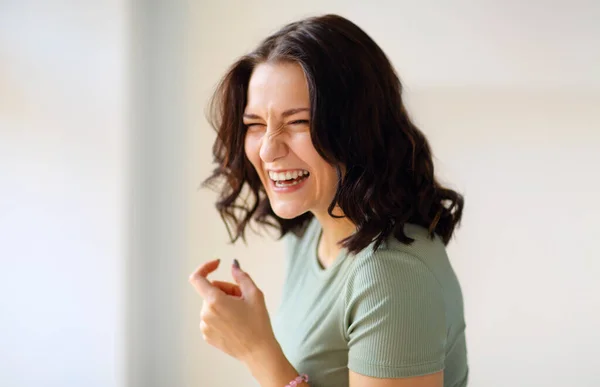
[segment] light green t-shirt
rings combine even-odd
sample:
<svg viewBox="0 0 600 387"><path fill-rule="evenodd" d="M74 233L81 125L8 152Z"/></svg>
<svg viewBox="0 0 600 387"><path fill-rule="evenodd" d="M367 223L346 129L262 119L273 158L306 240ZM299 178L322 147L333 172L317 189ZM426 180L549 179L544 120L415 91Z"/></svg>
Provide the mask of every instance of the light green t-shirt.
<svg viewBox="0 0 600 387"><path fill-rule="evenodd" d="M299 373L309 374L311 387L348 387L348 369L361 374L381 378L397 378L423 375L444 370L444 387L461 387L467 385L468 372L463 311L463 301L460 286L448 259L444 245L439 237L429 239L425 228L410 224L405 225L405 234L416 240L410 245L402 244L393 237L383 243L374 254L372 245L353 256L343 249L332 265L324 269L318 260L317 247L322 228L314 217L302 238L289 234L285 238L287 246L285 280L281 304L272 321L275 334L287 358Z"/></svg>

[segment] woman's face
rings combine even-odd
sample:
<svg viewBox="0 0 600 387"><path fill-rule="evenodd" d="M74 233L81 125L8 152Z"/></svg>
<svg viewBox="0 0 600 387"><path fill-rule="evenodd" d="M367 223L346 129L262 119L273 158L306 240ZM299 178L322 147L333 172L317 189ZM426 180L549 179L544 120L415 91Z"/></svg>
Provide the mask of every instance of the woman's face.
<svg viewBox="0 0 600 387"><path fill-rule="evenodd" d="M317 152L312 143L310 132L310 103L308 87L303 70L297 63L262 63L255 68L250 79L248 89L248 100L244 115L244 124L248 127L245 139L245 153L256 170L266 190L272 208L276 215L282 218L291 219L310 211L316 214L325 212L333 199L337 185L337 177L335 168L327 163Z"/></svg>

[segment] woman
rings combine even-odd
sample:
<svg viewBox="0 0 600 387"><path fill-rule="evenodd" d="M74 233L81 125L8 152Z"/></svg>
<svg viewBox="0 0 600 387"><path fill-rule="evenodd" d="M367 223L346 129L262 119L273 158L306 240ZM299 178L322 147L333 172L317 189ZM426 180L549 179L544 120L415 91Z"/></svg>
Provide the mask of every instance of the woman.
<svg viewBox="0 0 600 387"><path fill-rule="evenodd" d="M235 63L223 79L213 99L213 124L219 134L213 148L217 167L207 184L224 181L217 207L234 241L242 237L251 221L277 228L287 244L285 284L282 303L272 327L261 291L235 260L231 272L237 284L206 280L207 275L219 266L218 260L205 263L189 279L204 299L200 325L205 341L243 362L262 387L293 385L371 387L466 386L468 374L462 292L444 249L462 215L463 197L439 184L435 179L431 152L425 137L410 120L402 103L400 82L385 54L365 32L348 20L333 14L291 23L262 42L258 48Z"/></svg>

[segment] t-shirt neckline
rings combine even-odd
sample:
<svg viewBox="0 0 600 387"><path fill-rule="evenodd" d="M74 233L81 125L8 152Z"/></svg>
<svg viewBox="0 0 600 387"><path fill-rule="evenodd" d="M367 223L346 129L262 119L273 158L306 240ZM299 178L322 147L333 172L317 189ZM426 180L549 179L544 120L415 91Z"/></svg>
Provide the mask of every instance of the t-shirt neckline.
<svg viewBox="0 0 600 387"><path fill-rule="evenodd" d="M348 254L347 248L342 248L336 257L333 263L327 268L323 268L318 258L318 247L322 234L322 228L320 224L316 218L313 218L314 225L314 229L312 235L310 250L311 257L311 266L315 274L319 277L325 278L330 276L337 271L337 269L345 259Z"/></svg>

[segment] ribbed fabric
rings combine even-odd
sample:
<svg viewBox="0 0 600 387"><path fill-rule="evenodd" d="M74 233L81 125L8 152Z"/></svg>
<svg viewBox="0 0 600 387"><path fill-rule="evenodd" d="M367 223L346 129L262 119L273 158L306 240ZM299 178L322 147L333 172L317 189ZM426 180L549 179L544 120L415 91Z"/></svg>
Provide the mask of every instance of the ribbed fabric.
<svg viewBox="0 0 600 387"><path fill-rule="evenodd" d="M374 253L371 246L356 255L349 255L344 249L329 268L323 269L318 260L316 252L321 229L317 221L313 220L302 238L287 236L286 275L281 306L273 320L275 334L287 357L299 372L309 374L311 387L339 387L348 385L348 370L373 377L386 378L397 378L423 375L444 370L444 387L461 387L467 385L468 372L462 297L460 286L450 264L443 244L439 238L429 239L426 230L419 226L407 225L404 232L416 241L409 247L392 238L386 242Z"/></svg>

